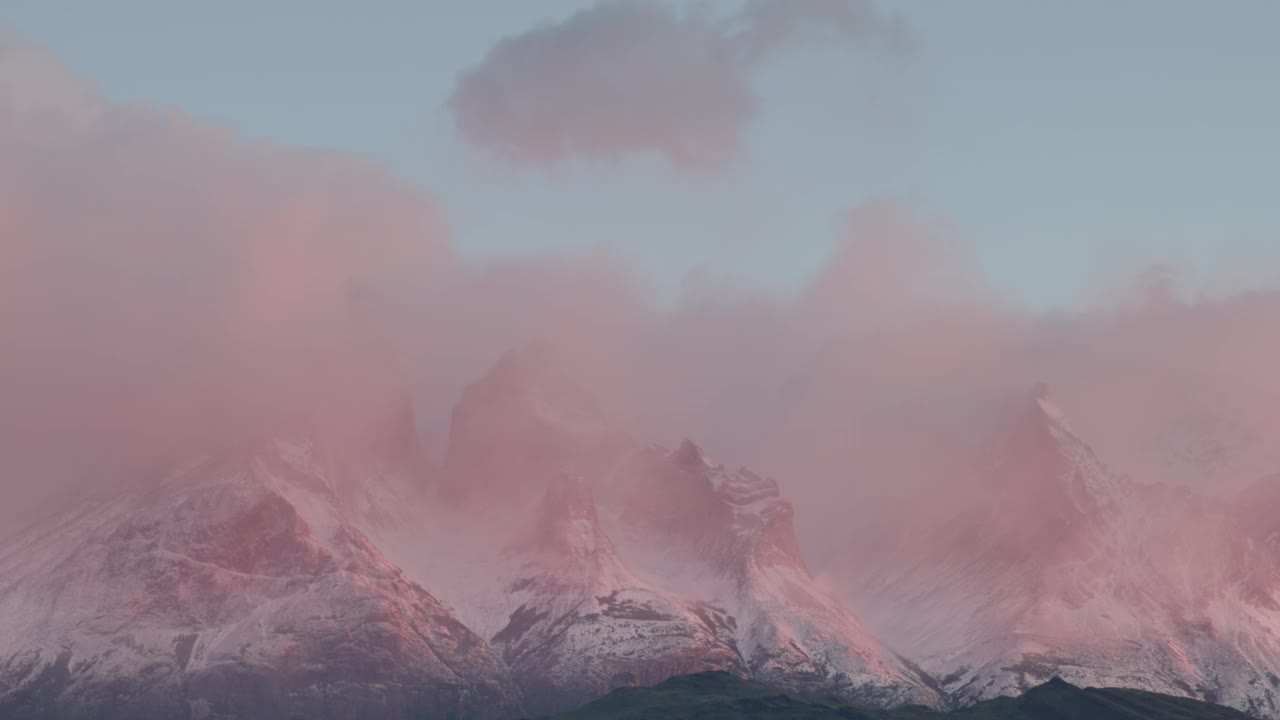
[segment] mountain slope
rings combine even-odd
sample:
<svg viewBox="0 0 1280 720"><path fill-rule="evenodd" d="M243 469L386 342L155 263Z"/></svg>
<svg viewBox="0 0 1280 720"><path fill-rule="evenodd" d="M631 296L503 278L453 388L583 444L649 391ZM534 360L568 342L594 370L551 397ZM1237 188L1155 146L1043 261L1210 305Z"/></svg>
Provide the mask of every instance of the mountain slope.
<svg viewBox="0 0 1280 720"><path fill-rule="evenodd" d="M1264 491L1247 504L1262 525L1241 520L1242 509L1162 485L1141 485L1108 470L1044 395L1036 394L1018 407L991 445L987 463L976 472L970 502L879 556L860 555L846 578L848 590L877 630L938 678L960 704L1023 691L1056 675L1083 685L1131 687L1222 702L1267 717L1277 716L1280 617L1274 611L1280 587L1272 570L1276 551L1268 545L1270 513L1280 510Z"/></svg>
<svg viewBox="0 0 1280 720"><path fill-rule="evenodd" d="M311 442L304 439L272 442L194 463L163 480L87 504L11 541L0 556L0 716L46 718L277 717L426 716L503 717L519 711L519 697L497 657L432 596L407 580L343 517L333 475Z"/></svg>

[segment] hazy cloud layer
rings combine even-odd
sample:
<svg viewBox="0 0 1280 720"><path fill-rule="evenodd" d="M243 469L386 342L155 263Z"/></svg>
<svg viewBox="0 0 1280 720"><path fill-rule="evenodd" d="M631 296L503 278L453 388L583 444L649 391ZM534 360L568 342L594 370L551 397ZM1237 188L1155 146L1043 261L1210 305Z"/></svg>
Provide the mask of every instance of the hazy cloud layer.
<svg viewBox="0 0 1280 720"><path fill-rule="evenodd" d="M785 297L724 280L694 280L674 309L658 309L634 269L611 257L524 258L480 265L451 256L443 222L429 200L350 158L254 144L171 111L111 105L42 52L6 37L0 53L0 449L5 512L11 520L51 487L89 488L117 474L128 478L184 452L203 451L300 417L338 425L359 424L401 389L416 392L423 433L437 446L458 393L511 347L540 340L621 426L644 438L671 443L693 436L722 462L750 464L777 477L798 508L806 550L817 560L838 553L855 517L923 511L966 489L974 452L1009 402L1043 380L1103 458L1136 476L1228 491L1280 465L1274 439L1280 431L1280 294L1273 290L1198 298L1157 265L1127 294L1108 293L1084 310L1036 315L991 290L969 245L942 220L886 200L852 209L828 261L801 291ZM708 31L710 20L607 4L571 22L601 22L625 12Z"/></svg>
<svg viewBox="0 0 1280 720"><path fill-rule="evenodd" d="M738 151L743 131L760 103L751 87L752 73L783 49L814 42L839 42L898 54L910 45L910 35L902 18L881 14L869 0L751 0L730 18L712 15L709 6L637 0L605 0L562 21L502 39L480 63L461 74L449 104L462 137L515 163L551 164L574 156L614 158L631 153L658 153L679 170L721 171Z"/></svg>
<svg viewBox="0 0 1280 720"><path fill-rule="evenodd" d="M365 327L362 288L390 264L419 265L418 281L450 261L445 231L429 201L390 182L382 173L350 158L256 145L172 111L110 105L46 52L8 34L0 39L0 450L8 473L23 475L49 465L67 474L107 474L130 463L243 437L288 414L337 418L354 415L378 392L371 381L387 375L367 367L382 360L370 348L382 342Z"/></svg>

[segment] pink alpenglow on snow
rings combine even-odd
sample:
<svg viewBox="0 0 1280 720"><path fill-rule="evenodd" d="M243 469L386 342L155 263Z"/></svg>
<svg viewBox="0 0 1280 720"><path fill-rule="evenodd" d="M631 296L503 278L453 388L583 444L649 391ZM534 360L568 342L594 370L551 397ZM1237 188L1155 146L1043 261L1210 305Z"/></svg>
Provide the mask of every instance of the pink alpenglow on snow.
<svg viewBox="0 0 1280 720"><path fill-rule="evenodd" d="M781 154L827 126L797 127L773 96L804 85L815 63L850 63L840 75L887 107L922 89L867 80L868 58L908 72L938 67L929 39L951 17L861 0L751 0L727 2L562 2L560 16L539 24L515 11L475 44L476 18L460 14L444 84L431 99L432 148L387 161L292 101L265 125L180 109L119 79L137 66L101 65L0 25L0 717L521 717L558 712L622 687L721 670L787 689L887 707L914 702L945 709L1022 691L1057 675L1077 685L1132 687L1210 700L1280 719L1280 286L1275 259L1259 251L1250 284L1186 263L1173 244L1100 246L1077 299L1051 310L1008 283L1009 238L963 203L992 185L1014 219L1026 188L978 168L965 193L930 196L936 179L868 162L850 177L816 165L802 183L782 174ZM763 243L818 257L792 282L749 272L750 243L734 234L759 222ZM902 134L976 136L975 98L952 114L908 124ZM603 229L602 215L638 208L655 216L643 248ZM726 234L723 265L697 260L690 236ZM330 101L361 97L335 73ZM847 137L822 137L833 165ZM831 201L830 218L796 219ZM544 192L573 201L543 209ZM1044 118L1024 107L1030 134Z"/></svg>

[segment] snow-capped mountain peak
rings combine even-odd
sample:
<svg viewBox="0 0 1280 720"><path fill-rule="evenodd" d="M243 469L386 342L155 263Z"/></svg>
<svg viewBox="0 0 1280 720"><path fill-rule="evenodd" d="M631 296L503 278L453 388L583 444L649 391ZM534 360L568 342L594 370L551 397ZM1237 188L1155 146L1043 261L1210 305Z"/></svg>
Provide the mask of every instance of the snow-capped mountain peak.
<svg viewBox="0 0 1280 720"><path fill-rule="evenodd" d="M346 717L348 706L388 717L467 715L498 718L520 711L519 692L488 647L431 595L406 579L351 522L334 490L357 482L328 476L335 467L314 460L321 453L315 444L290 439L261 441L243 449L189 463L157 483L146 483L68 511L27 533L0 557L0 716L37 717Z"/></svg>

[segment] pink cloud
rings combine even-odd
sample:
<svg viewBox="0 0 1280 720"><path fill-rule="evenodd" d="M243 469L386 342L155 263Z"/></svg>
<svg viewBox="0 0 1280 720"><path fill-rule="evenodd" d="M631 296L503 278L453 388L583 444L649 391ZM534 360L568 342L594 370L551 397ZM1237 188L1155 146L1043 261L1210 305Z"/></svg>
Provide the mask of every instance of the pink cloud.
<svg viewBox="0 0 1280 720"><path fill-rule="evenodd" d="M1149 274L1131 295L1102 294L1095 305L1067 313L1040 315L992 292L971 249L949 224L902 203L882 201L851 210L825 266L793 295L701 282L672 308L655 304L641 277L616 258L527 258L480 264L452 257L443 220L430 200L349 157L254 144L176 113L109 104L42 53L19 47L21 64L9 39L0 58L0 128L0 386L0 454L11 460L6 507L57 478L101 480L107 468L131 468L254 433L288 415L356 424L406 387L417 393L420 427L439 449L460 391L512 347L540 341L625 431L674 445L686 436L698 439L712 456L774 474L795 503L807 553L837 557L854 518L925 512L973 489L961 471L1012 398L1045 380L1076 426L1122 471L1227 492L1280 460L1269 450L1280 427L1280 294L1273 290L1191 298L1166 274ZM544 32L554 55L569 25L613 22L614 16L647 16L655 31L706 32L711 21L664 8L604 5ZM1232 448L1239 460L1209 472L1171 464L1167 448L1188 446L1187 437Z"/></svg>
<svg viewBox="0 0 1280 720"><path fill-rule="evenodd" d="M69 471L110 473L102 454L135 458L188 450L190 445L233 440L286 413L340 419L376 397L384 371L369 369L381 360L368 347L380 341L361 324L361 287L391 265L419 264L424 278L451 262L446 233L431 203L353 158L257 145L176 113L108 104L46 52L7 35L0 39L0 301L0 456L75 467Z"/></svg>

